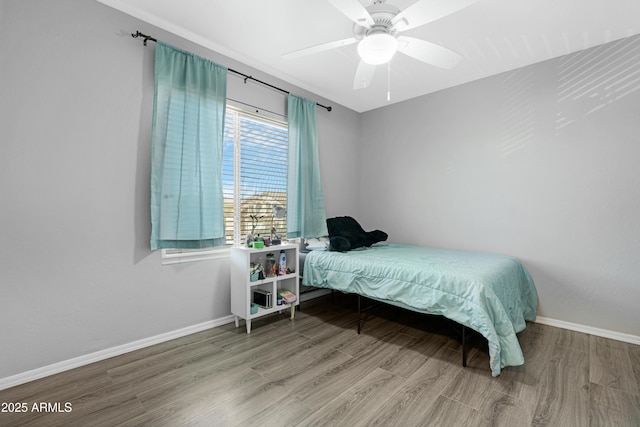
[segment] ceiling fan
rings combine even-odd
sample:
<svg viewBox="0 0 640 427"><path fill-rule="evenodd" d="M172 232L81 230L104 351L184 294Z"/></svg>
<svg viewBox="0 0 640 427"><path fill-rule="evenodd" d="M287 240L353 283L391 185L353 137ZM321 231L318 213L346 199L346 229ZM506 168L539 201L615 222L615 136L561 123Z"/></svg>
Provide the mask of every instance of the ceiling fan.
<svg viewBox="0 0 640 427"><path fill-rule="evenodd" d="M383 0L374 0L372 4L366 7L357 0L327 0L354 23L353 37L322 44L287 53L282 57L291 59L309 55L357 43L360 60L354 80L354 89L361 89L367 87L373 78L377 65L388 63L398 51L420 61L446 69L451 69L462 59L461 55L447 48L428 41L402 35L400 33L436 20L469 6L477 0L420 0L403 10Z"/></svg>

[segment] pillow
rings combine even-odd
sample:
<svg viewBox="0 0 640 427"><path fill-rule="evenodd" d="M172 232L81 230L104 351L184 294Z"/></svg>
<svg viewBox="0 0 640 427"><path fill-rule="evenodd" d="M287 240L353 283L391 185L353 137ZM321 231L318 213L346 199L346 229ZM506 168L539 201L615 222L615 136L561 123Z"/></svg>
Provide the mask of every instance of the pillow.
<svg viewBox="0 0 640 427"><path fill-rule="evenodd" d="M305 239L306 248L305 249L309 251L316 250L327 250L329 247L329 238L327 237L320 237L322 238L317 238Z"/></svg>
<svg viewBox="0 0 640 427"><path fill-rule="evenodd" d="M378 242L387 240L388 235L384 231L377 230L366 232L355 219L349 216L344 216L327 219L327 225L330 241L329 250L346 251L362 247L369 247ZM348 245L341 239L346 239ZM338 237L343 238L334 241Z"/></svg>

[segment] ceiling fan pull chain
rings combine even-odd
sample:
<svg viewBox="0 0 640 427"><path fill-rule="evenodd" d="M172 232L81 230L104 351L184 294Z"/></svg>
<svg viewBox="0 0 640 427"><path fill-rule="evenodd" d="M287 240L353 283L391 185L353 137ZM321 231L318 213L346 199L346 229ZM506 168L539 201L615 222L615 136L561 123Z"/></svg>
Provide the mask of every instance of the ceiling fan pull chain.
<svg viewBox="0 0 640 427"><path fill-rule="evenodd" d="M387 84L388 88L387 95L387 101L390 101L391 98L390 93L390 76L391 60L390 62L389 60L387 69L388 68L387 73L388 71L387 80Z"/></svg>

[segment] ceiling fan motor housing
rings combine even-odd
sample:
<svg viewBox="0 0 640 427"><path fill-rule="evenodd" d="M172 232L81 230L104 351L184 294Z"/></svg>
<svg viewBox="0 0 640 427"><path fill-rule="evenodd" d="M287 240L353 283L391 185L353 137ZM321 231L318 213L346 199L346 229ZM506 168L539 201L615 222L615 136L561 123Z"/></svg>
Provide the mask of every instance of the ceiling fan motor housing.
<svg viewBox="0 0 640 427"><path fill-rule="evenodd" d="M400 9L394 5L385 3L384 0L377 0L371 5L366 7L366 9L375 23L369 28L364 27L356 23L354 26L353 31L356 38L361 39L367 36L375 34L388 34L396 37L397 32L393 25L392 21L395 16L400 13Z"/></svg>

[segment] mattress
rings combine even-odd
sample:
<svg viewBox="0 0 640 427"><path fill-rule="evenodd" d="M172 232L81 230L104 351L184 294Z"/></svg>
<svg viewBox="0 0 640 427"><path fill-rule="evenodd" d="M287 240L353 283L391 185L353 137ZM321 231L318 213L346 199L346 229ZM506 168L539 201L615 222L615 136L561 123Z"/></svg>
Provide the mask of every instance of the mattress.
<svg viewBox="0 0 640 427"><path fill-rule="evenodd" d="M498 376L503 367L523 365L524 359L516 334L525 329L527 320L532 321L536 318L538 299L534 284L528 272L519 260L509 256L485 253L457 251L428 247L381 243L369 247L342 253L330 251L312 251L305 257L303 285L333 289L345 292L358 294L420 312L444 316L483 335L488 341L492 376Z"/></svg>

